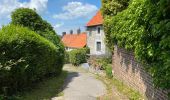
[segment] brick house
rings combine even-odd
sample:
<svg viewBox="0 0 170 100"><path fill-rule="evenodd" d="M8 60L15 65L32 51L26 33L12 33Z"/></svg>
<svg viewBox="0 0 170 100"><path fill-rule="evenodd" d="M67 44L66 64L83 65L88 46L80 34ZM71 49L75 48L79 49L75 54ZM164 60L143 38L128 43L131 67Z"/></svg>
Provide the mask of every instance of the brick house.
<svg viewBox="0 0 170 100"><path fill-rule="evenodd" d="M100 11L99 10L96 14L86 25L87 35L88 33L87 38L87 45L90 49L90 55L98 56L105 55L110 55L110 54L105 44L105 34L103 28L103 19L102 15Z"/></svg>
<svg viewBox="0 0 170 100"><path fill-rule="evenodd" d="M73 31L70 31L70 34L63 33L62 39L63 45L64 43L65 49L66 51L70 51L76 49L78 49L86 47L87 37L86 33L84 32L81 33L79 29L77 32L77 34L73 34Z"/></svg>

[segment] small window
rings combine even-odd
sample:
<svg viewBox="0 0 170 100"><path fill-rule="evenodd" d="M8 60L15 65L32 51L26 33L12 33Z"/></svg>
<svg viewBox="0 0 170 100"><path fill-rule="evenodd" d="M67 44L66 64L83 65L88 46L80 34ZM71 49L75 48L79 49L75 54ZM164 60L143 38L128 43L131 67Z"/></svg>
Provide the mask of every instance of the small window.
<svg viewBox="0 0 170 100"><path fill-rule="evenodd" d="M96 45L97 46L96 49L97 51L101 51L101 42L97 42Z"/></svg>
<svg viewBox="0 0 170 100"><path fill-rule="evenodd" d="M101 27L96 28L98 29L98 34L100 34L101 29L99 28Z"/></svg>

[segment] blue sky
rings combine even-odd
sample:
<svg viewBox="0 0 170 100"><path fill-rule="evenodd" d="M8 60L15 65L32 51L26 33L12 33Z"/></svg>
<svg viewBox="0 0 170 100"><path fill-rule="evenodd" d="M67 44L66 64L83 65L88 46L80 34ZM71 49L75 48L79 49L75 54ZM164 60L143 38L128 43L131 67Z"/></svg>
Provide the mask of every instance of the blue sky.
<svg viewBox="0 0 170 100"><path fill-rule="evenodd" d="M20 7L31 8L31 9L36 8L37 11L43 18L44 19L51 23L58 34L60 34L65 31L65 32L69 32L72 28L73 29L75 33L77 29L80 28L83 32L85 28L84 27L88 21L92 18L97 11L98 10L100 9L101 5L101 0L0 0L0 27L9 23L11 19L10 16L11 12L15 9Z"/></svg>

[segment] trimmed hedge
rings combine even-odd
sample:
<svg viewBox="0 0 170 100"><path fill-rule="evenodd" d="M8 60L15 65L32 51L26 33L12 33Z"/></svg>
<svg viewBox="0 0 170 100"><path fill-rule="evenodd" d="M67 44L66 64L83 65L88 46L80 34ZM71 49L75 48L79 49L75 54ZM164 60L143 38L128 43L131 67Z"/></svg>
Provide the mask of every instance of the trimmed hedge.
<svg viewBox="0 0 170 100"><path fill-rule="evenodd" d="M57 34L56 33L51 24L49 23L45 20L43 20L43 18L34 10L27 8L20 8L16 9L13 13L12 11L11 17L12 19L11 24L16 25L17 25L29 28L30 30L34 31L41 36L45 38L56 45L60 50L60 55L57 55L63 58L63 59L60 59L60 63L63 64L64 60L64 53L65 53L64 46L61 42L61 40Z"/></svg>
<svg viewBox="0 0 170 100"><path fill-rule="evenodd" d="M83 63L88 62L86 61L87 57L86 55L87 51L86 49L75 49L77 50L73 50L69 52L68 51L69 57L69 62L74 65L77 66Z"/></svg>
<svg viewBox="0 0 170 100"><path fill-rule="evenodd" d="M26 28L20 27L21 26L8 25L10 26L3 27L0 31L0 94L4 94L2 93L6 91L6 94L12 94L18 92L16 91L21 91L25 88L26 88L47 76L51 75L55 75L60 73L63 65L61 61L62 57L60 54L60 48L55 46L53 43L44 38L32 31Z"/></svg>

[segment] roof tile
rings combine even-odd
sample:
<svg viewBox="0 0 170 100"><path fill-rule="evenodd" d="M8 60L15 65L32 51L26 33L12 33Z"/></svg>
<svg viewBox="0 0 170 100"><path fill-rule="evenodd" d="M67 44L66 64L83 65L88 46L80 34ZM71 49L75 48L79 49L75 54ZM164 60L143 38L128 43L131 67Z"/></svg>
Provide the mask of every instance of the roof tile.
<svg viewBox="0 0 170 100"><path fill-rule="evenodd" d="M88 26L94 26L103 24L103 17L100 10L96 13L96 15L85 25Z"/></svg>
<svg viewBox="0 0 170 100"><path fill-rule="evenodd" d="M84 33L78 34L67 34L63 36L62 41L66 47L77 48L82 48L86 46L87 36L85 32Z"/></svg>

